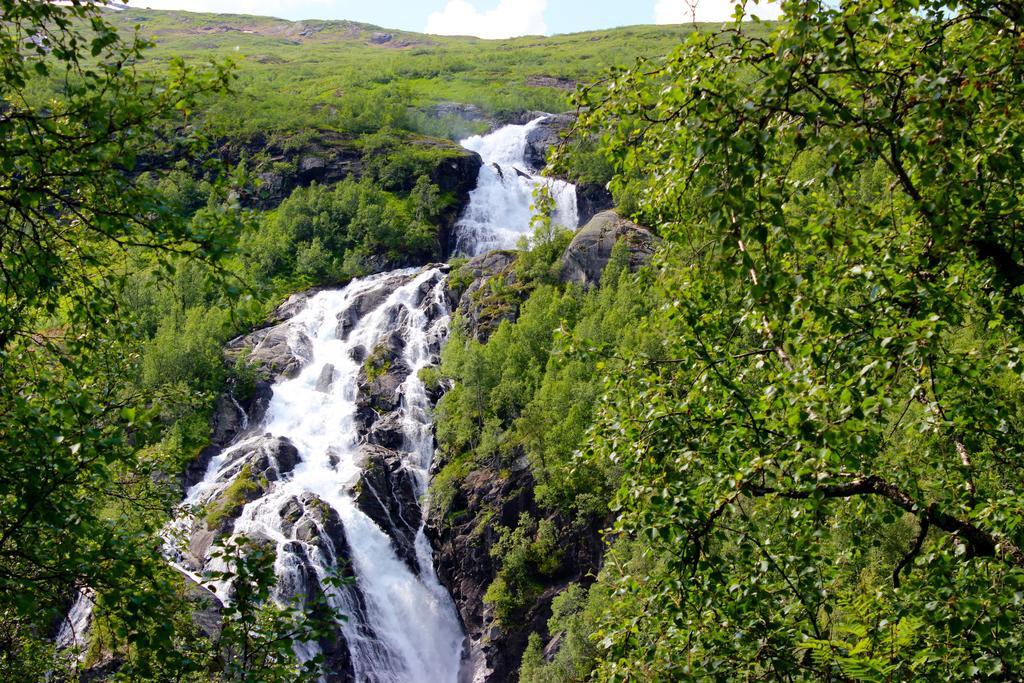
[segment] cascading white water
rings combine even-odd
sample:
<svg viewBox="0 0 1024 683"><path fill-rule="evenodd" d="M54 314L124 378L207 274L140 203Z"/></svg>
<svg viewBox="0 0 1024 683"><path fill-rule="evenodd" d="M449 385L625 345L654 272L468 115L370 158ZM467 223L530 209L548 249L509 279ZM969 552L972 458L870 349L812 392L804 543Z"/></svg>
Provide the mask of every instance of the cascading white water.
<svg viewBox="0 0 1024 683"><path fill-rule="evenodd" d="M525 157L529 133L543 121L543 116L523 125L507 125L485 136L473 136L460 142L464 147L480 154L484 164L480 170L476 189L471 192L468 206L456 224L456 253L472 256L494 249L515 249L520 238L532 235L531 221L536 213L533 206L535 189L542 186L547 187L555 203L554 222L575 231L578 225L578 215L575 186L564 181L532 175Z"/></svg>
<svg viewBox="0 0 1024 683"><path fill-rule="evenodd" d="M346 552L356 579L355 590L325 591L331 606L349 619L341 627L356 681L391 682L432 681L454 683L459 677L464 636L451 598L436 578L421 515L416 519L413 565L399 557L392 537L357 505L358 490L373 485L363 479L366 459L359 437L357 394L363 357L389 339L400 339L400 360L409 372L398 388L401 470L411 475L416 498L424 496L433 448L429 400L418 372L432 362L446 334L449 319L444 294L444 279L438 268L421 271L398 271L354 281L344 289L317 293L300 313L288 322L291 348L308 359L298 376L274 385L273 396L262 424L246 433L211 461L203 480L188 490L186 505L199 507L217 501L240 475L243 461L256 468L258 450L285 438L297 449L298 460L288 472L279 451L267 471L271 480L261 496L245 505L233 526L233 533L274 543L277 548L276 570L282 592L298 593L315 587ZM339 320L369 294L381 300L344 335ZM323 503L331 508L333 515L315 514L316 523L305 527L295 521ZM326 531L335 515L340 519L344 534ZM310 657L318 649L314 643L300 653ZM225 597L227 586L216 591Z"/></svg>
<svg viewBox="0 0 1024 683"><path fill-rule="evenodd" d="M343 289L319 292L286 324L291 350L304 366L294 378L276 383L265 417L252 426L238 402L241 434L209 462L203 479L188 490L182 514L167 531L167 556L187 577L208 586L204 573L224 566L209 556L209 545L218 534L243 535L277 547L278 598L322 593L336 613L348 618L340 625L339 659L349 670L339 679L373 683L451 683L467 677L463 632L452 599L437 579L419 505L425 497L433 448L430 402L418 372L433 362L447 334L449 315L444 294L445 278L437 268L390 272L354 281ZM534 190L546 185L555 201L554 222L574 230L578 223L575 187L569 183L529 175L525 155L529 134L543 118L464 140L462 145L481 154L484 163L468 206L456 225L456 253L476 255L492 249L516 247L520 237L532 235ZM407 374L396 388L397 442L382 450L397 455L399 462L371 462L366 447L365 407L358 404L363 357L397 334L400 342L395 349ZM208 529L194 512L221 505L245 474L259 478L259 495L245 503L236 519L222 529ZM88 591L75 602L57 639L59 646L80 653L92 608ZM335 590L323 581L343 564L356 581L354 588ZM384 467L390 490L377 490L368 469ZM296 644L303 658L323 651L324 643ZM220 599L230 599L230 586L214 586ZM400 490L405 484L412 491L404 497ZM365 498L377 514L368 515ZM375 303L363 311L368 296ZM357 318L345 317L358 308Z"/></svg>
<svg viewBox="0 0 1024 683"><path fill-rule="evenodd" d="M76 657L84 657L87 631L92 617L92 591L86 590L79 592L64 620L60 624L55 639L55 643L58 650L71 651Z"/></svg>

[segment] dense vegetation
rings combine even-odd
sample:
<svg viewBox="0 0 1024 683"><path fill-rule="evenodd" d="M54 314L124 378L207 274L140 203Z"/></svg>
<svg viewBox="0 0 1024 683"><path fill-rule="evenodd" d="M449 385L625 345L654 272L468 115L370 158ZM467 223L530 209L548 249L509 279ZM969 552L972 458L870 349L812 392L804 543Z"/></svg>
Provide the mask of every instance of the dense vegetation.
<svg viewBox="0 0 1024 683"><path fill-rule="evenodd" d="M73 663L55 656L52 639L75 595L86 593L96 606L84 665L117 663L122 677L139 680L291 680L299 673L290 642L315 637L324 614L268 604L272 559L260 548L233 546L223 550L237 593L216 643L198 631L191 618L197 594L162 559L160 531L181 494L179 472L208 441L211 400L227 383L252 384L245 367L226 368L221 350L226 340L258 323L287 293L392 267L440 259L439 226L454 199L431 182L430 174L451 152L422 133L455 137L484 129L490 119L529 107L558 110L568 105L565 78L593 78L622 55L626 42L658 53L677 40L677 30L653 29L602 35L553 39L518 51L472 39L435 39L401 34L387 47L370 42L374 28L340 23L314 27L310 41L302 24L232 16L254 33L215 30L223 17L139 11L107 12L92 3L5 2L0 7L0 96L3 307L0 311L0 348L5 387L0 432L5 454L0 476L0 678L15 680L59 679ZM300 187L283 201L266 198L266 177L294 177L301 156L351 155L360 172L337 183ZM429 109L449 98L480 105L468 120ZM552 81L527 82L550 56ZM592 37L606 44L585 55L575 48ZM511 83L506 93L478 86L496 79Z"/></svg>
<svg viewBox="0 0 1024 683"><path fill-rule="evenodd" d="M652 266L631 273L618 249L595 290L561 284L555 275L568 235L541 225L532 252L518 256L513 284L491 281L487 305L519 311L482 342L458 319L432 383L450 388L436 409L441 470L432 484L432 505L445 518L459 515L456 490L472 470L529 471L538 512L499 530L492 552L500 568L485 597L500 625L513 626L537 596L579 529L608 526L602 570L555 596L546 634L532 634L520 680L1012 680L1024 675L1022 439L1022 199L1024 195L1024 8L1005 1L869 0L836 4L790 0L778 25L739 24L718 32L647 27L499 43L391 32L347 22L307 22L140 11L102 12L92 4L0 1L0 209L1 213L0 444L0 676L14 681L69 676L51 641L73 595L86 590L98 607L86 665L116 657L128 680L292 680L303 675L290 643L315 638L324 614L270 602L273 555L243 542L221 549L237 591L216 643L199 633L191 617L196 597L161 557L159 533L181 493L178 475L208 439L211 399L228 382L249 383L245 367L225 368L221 349L229 338L259 323L283 296L301 288L442 257L437 225L452 200L429 177L443 150L421 136L459 137L524 109L566 109L569 84L605 79L577 92L579 146L554 163L564 175L611 181L620 209L665 238ZM361 177L298 188L277 206L253 211L262 173L292 164L252 147L300 148L330 139L361 154ZM236 58L198 70L174 56ZM479 106L469 118L437 107L448 101ZM213 149L245 150L227 167ZM608 71L643 54L668 56ZM545 637L558 635L560 647L544 655Z"/></svg>
<svg viewBox="0 0 1024 683"><path fill-rule="evenodd" d="M300 132L310 128L362 134L385 128L412 130L435 136L456 138L483 131L489 125L483 120L472 121L434 106L444 103L474 104L482 117L504 117L528 110L557 112L566 109L576 84L596 80L612 67L631 63L636 57L666 54L691 28L642 26L543 38L535 36L493 41L462 37L428 36L344 21L308 21L296 23L262 17L149 11L134 8L109 15L110 22L125 32L138 26L141 34L156 41L146 60L151 68L158 68L179 55L200 61L229 58L238 63L238 81L233 98L213 98L201 113L215 133L242 137L276 131Z"/></svg>
<svg viewBox="0 0 1024 683"><path fill-rule="evenodd" d="M594 470L613 476L615 522L605 566L592 588L572 587L555 601L549 631L563 640L553 659L542 656L543 641L535 636L524 659L522 681L650 679L1005 680L1021 676L1021 589L1024 584L1021 479L1021 252L1023 15L1016 3L866 2L785 2L788 17L765 38L738 25L719 33L693 36L661 65L642 65L582 94L582 131L603 132L620 204L667 239L649 288L615 293L648 309L621 344L588 344L603 378L584 381L601 392L578 426L531 458L538 474L578 449L558 481L560 491L588 488ZM484 386L483 399L444 398L452 426L489 408L479 443L457 446L471 455L511 444L532 406L508 404L526 371L486 376L493 343L515 345L502 356L516 358L550 300L572 295L535 291L520 320L484 347L449 348L444 368L467 387ZM504 587L523 576L524 559L544 557L515 538L497 547L505 562L490 596L501 614ZM540 354L544 393L558 357ZM555 309L561 331L573 330L573 312ZM540 498L552 515L560 500Z"/></svg>

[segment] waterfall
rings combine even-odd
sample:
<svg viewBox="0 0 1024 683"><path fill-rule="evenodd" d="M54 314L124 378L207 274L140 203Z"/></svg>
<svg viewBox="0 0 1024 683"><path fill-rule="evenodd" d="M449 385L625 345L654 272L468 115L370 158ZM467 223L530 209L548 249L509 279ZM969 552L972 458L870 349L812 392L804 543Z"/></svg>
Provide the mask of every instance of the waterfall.
<svg viewBox="0 0 1024 683"><path fill-rule="evenodd" d="M575 186L560 180L545 178L531 174L525 155L530 133L540 125L545 117L540 117L524 125L507 125L485 136L473 136L460 142L464 147L480 154L483 164L479 172L477 186L471 193L468 206L456 224L456 253L471 256L495 249L515 249L520 238L532 235L531 221L535 213L533 206L535 189L543 186L548 188L555 203L554 222L575 231L578 225L578 215Z"/></svg>
<svg viewBox="0 0 1024 683"><path fill-rule="evenodd" d="M438 361L450 319L442 268L398 270L355 280L342 289L317 292L284 323L246 336L253 357L267 349L286 356L264 415L251 418L234 397L230 397L241 418L235 439L209 461L202 480L189 487L180 513L165 532L167 559L191 581L211 588L220 600L230 600L231 586L211 584L207 573L225 568L210 548L221 539L241 535L276 549L277 599L322 597L340 617L335 634L316 643L296 643L296 651L304 660L322 653L328 665L327 681L455 683L471 676L461 623L450 595L438 582L424 528L424 507L433 448L431 400L418 372ZM457 252L473 256L491 249L515 247L520 237L530 235L534 189L546 185L555 201L554 222L574 229L578 222L574 185L531 175L524 157L529 136L542 119L462 141L484 159L476 187L456 228ZM84 591L72 607L56 639L59 647L80 655L91 614L91 593ZM354 581L339 588L326 579L338 571Z"/></svg>
<svg viewBox="0 0 1024 683"><path fill-rule="evenodd" d="M316 293L299 313L283 324L292 352L306 361L298 375L276 383L265 417L210 461L205 477L187 492L186 507L214 510L243 476L260 480L258 496L245 503L229 531L276 546L279 599L320 592L346 621L340 624L337 642L300 645L304 658L323 651L351 668L347 675L328 679L386 683L416 681L456 682L461 667L464 636L452 600L436 579L420 506L426 490L433 449L430 401L418 371L435 362L450 322L443 273L437 268L387 273L353 281L345 289ZM205 554L203 524L193 516L177 523L191 538L191 546L173 559L194 577L219 566ZM341 563L356 580L353 587L328 588L320 581ZM221 599L230 594L227 586L214 587Z"/></svg>
<svg viewBox="0 0 1024 683"><path fill-rule="evenodd" d="M56 647L60 650L70 651L79 659L84 658L85 654L86 637L92 614L93 594L89 589L78 592L68 613L59 625L55 641Z"/></svg>

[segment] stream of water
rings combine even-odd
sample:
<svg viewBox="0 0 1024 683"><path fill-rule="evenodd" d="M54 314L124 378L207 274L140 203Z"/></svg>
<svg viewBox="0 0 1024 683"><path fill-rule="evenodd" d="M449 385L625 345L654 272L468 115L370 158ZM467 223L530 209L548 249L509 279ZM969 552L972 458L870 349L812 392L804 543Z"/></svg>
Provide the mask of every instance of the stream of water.
<svg viewBox="0 0 1024 683"><path fill-rule="evenodd" d="M516 248L520 238L532 236L532 221L537 212L534 206L534 194L540 187L546 187L555 203L554 222L575 231L578 224L578 213L575 186L564 181L533 175L525 158L529 133L540 125L545 117L539 117L524 125L509 125L483 136L474 136L460 142L463 146L479 154L484 162L479 173L477 185L471 194L469 204L456 226L456 252L468 256L477 255L491 250Z"/></svg>
<svg viewBox="0 0 1024 683"><path fill-rule="evenodd" d="M283 600L320 594L342 616L335 641L295 644L302 659L321 653L344 670L332 671L327 680L378 683L453 683L471 678L462 626L451 597L437 580L423 524L428 475L434 450L430 401L418 371L437 362L450 322L445 274L437 267L383 273L353 281L343 289L318 292L283 326L290 352L303 363L298 375L276 382L265 415L252 426L241 406L232 398L240 420L238 437L210 461L203 479L188 489L180 516L168 530L168 559L188 577L211 588L223 600L230 600L230 587L205 579L209 571L224 568L208 551L218 534L242 535L276 548L277 598ZM541 119L462 141L484 159L476 190L456 227L457 251L469 255L513 246L530 232L535 188L548 186L556 203L555 222L575 229L577 222L575 187L567 183L531 176L524 160L528 134ZM259 482L259 492L225 528L207 529L201 514L227 501L246 479ZM57 638L60 647L82 646L90 617L91 597L86 593L73 605ZM363 366L377 354L384 354L384 408L370 400L374 382ZM343 566L355 584L337 589L324 579Z"/></svg>

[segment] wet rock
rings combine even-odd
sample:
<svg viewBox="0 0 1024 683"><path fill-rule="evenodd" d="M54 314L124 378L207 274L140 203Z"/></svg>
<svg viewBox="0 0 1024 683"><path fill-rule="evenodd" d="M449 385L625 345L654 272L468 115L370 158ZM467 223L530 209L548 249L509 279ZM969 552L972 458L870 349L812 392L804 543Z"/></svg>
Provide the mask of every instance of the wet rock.
<svg viewBox="0 0 1024 683"><path fill-rule="evenodd" d="M309 300L321 292L332 288L328 286L317 286L291 295L268 316L265 322L265 326L273 326L284 322L292 318L302 312L308 304Z"/></svg>
<svg viewBox="0 0 1024 683"><path fill-rule="evenodd" d="M365 361L359 373L357 382L358 392L356 402L357 408L357 425L364 435L372 425L360 419L370 413L358 413L358 409L369 409L376 417L396 410L401 406L401 395L399 389L412 371L402 357L405 342L401 335L396 332L388 336L374 348Z"/></svg>
<svg viewBox="0 0 1024 683"><path fill-rule="evenodd" d="M368 443L395 450L401 449L405 443L405 438L401 416L396 413L390 413L375 421L369 431L367 438Z"/></svg>
<svg viewBox="0 0 1024 683"><path fill-rule="evenodd" d="M304 515L305 509L302 503L295 497L290 497L278 511L279 517L281 518L282 530L286 535L290 535L296 524Z"/></svg>
<svg viewBox="0 0 1024 683"><path fill-rule="evenodd" d="M215 400L212 422L211 444L222 446L226 445L240 432L242 425L246 423L248 418L229 394L222 394Z"/></svg>
<svg viewBox="0 0 1024 683"><path fill-rule="evenodd" d="M587 287L598 286L601 276L611 257L613 248L620 241L625 242L628 253L628 267L635 271L650 260L659 239L647 229L620 217L614 210L600 213L578 231L562 257L560 274L562 281L574 283Z"/></svg>
<svg viewBox="0 0 1024 683"><path fill-rule="evenodd" d="M264 380L257 380L250 395L242 402L233 397L233 388L220 395L215 403L214 413L211 419L211 433L210 444L201 451L199 456L186 467L183 480L185 490L203 479L210 460L240 436L246 428L259 423L265 414L273 394L272 385Z"/></svg>
<svg viewBox="0 0 1024 683"><path fill-rule="evenodd" d="M401 456L398 452L370 444L360 446L360 457L363 463L363 470L356 488L356 505L382 529L391 538L398 557L404 561L414 573L419 574L419 565L416 557L415 542L422 514L417 495L417 483L414 475L404 467Z"/></svg>
<svg viewBox="0 0 1024 683"><path fill-rule="evenodd" d="M527 134L526 147L524 151L525 160L532 170L536 172L546 167L548 154L551 148L556 146L562 142L563 134L575 123L575 115L567 113L547 116Z"/></svg>
<svg viewBox="0 0 1024 683"><path fill-rule="evenodd" d="M298 497L289 498L279 509L282 533L294 539L283 544L280 550L279 562L286 568L285 578L279 581L279 588L285 596L297 597L313 604L318 616L328 616L322 610L330 609L323 603L327 588L320 581L316 566L325 560L337 565L340 577L353 577L350 565L350 549L344 529L337 512L316 495L308 492ZM351 682L356 679L347 640L341 628L337 627L322 635L319 641L328 673L325 679L332 682ZM373 637L373 631L366 623L366 606L362 597L353 585L329 589L342 591L344 595L343 603L350 606L350 613L346 612L345 617L359 628L363 637Z"/></svg>
<svg viewBox="0 0 1024 683"><path fill-rule="evenodd" d="M322 393L328 393L334 381L335 367L329 363L324 365L315 385L315 390Z"/></svg>
<svg viewBox="0 0 1024 683"><path fill-rule="evenodd" d="M367 355L367 351L364 345L356 345L350 349L349 353L349 357L354 361L360 363L364 361Z"/></svg>
<svg viewBox="0 0 1024 683"><path fill-rule="evenodd" d="M247 361L264 380L277 381L294 377L311 358L312 352L312 343L306 334L287 323L283 323L272 327L262 329L230 341L225 352L229 363L235 362L244 355Z"/></svg>
<svg viewBox="0 0 1024 683"><path fill-rule="evenodd" d="M273 388L270 382L259 378L255 383L252 394L242 405L248 417L248 422L250 426L257 425L262 421L265 416L273 395Z"/></svg>
<svg viewBox="0 0 1024 683"><path fill-rule="evenodd" d="M598 213L614 208L614 200L612 195L605 186L600 184L591 183L577 185L577 207L578 219L581 226L585 225Z"/></svg>
<svg viewBox="0 0 1024 683"><path fill-rule="evenodd" d="M512 125L524 125L538 118L542 117L551 116L547 112L543 112L535 110L521 110L503 114L498 117L497 126Z"/></svg>
<svg viewBox="0 0 1024 683"><path fill-rule="evenodd" d="M237 453L232 455L230 472L235 472L243 466L248 466L253 476L265 478L269 481L277 481L284 475L289 474L299 462L300 458L297 450L290 440L284 437L274 437L268 434L255 441L252 446L240 449Z"/></svg>
<svg viewBox="0 0 1024 683"><path fill-rule="evenodd" d="M199 570L204 566L212 546L218 539L231 533L235 522L245 506L263 496L273 482L277 481L292 471L300 460L297 449L288 439L267 434L249 439L231 453L218 478L213 489L201 503L205 511L204 517L197 520L188 534L184 556L187 564L194 570Z"/></svg>
<svg viewBox="0 0 1024 683"><path fill-rule="evenodd" d="M386 277L386 283L379 287L375 287L355 297L347 308L337 315L338 323L336 334L339 339L345 340L361 319L382 305L396 288L403 286L414 278L416 274L397 274Z"/></svg>

